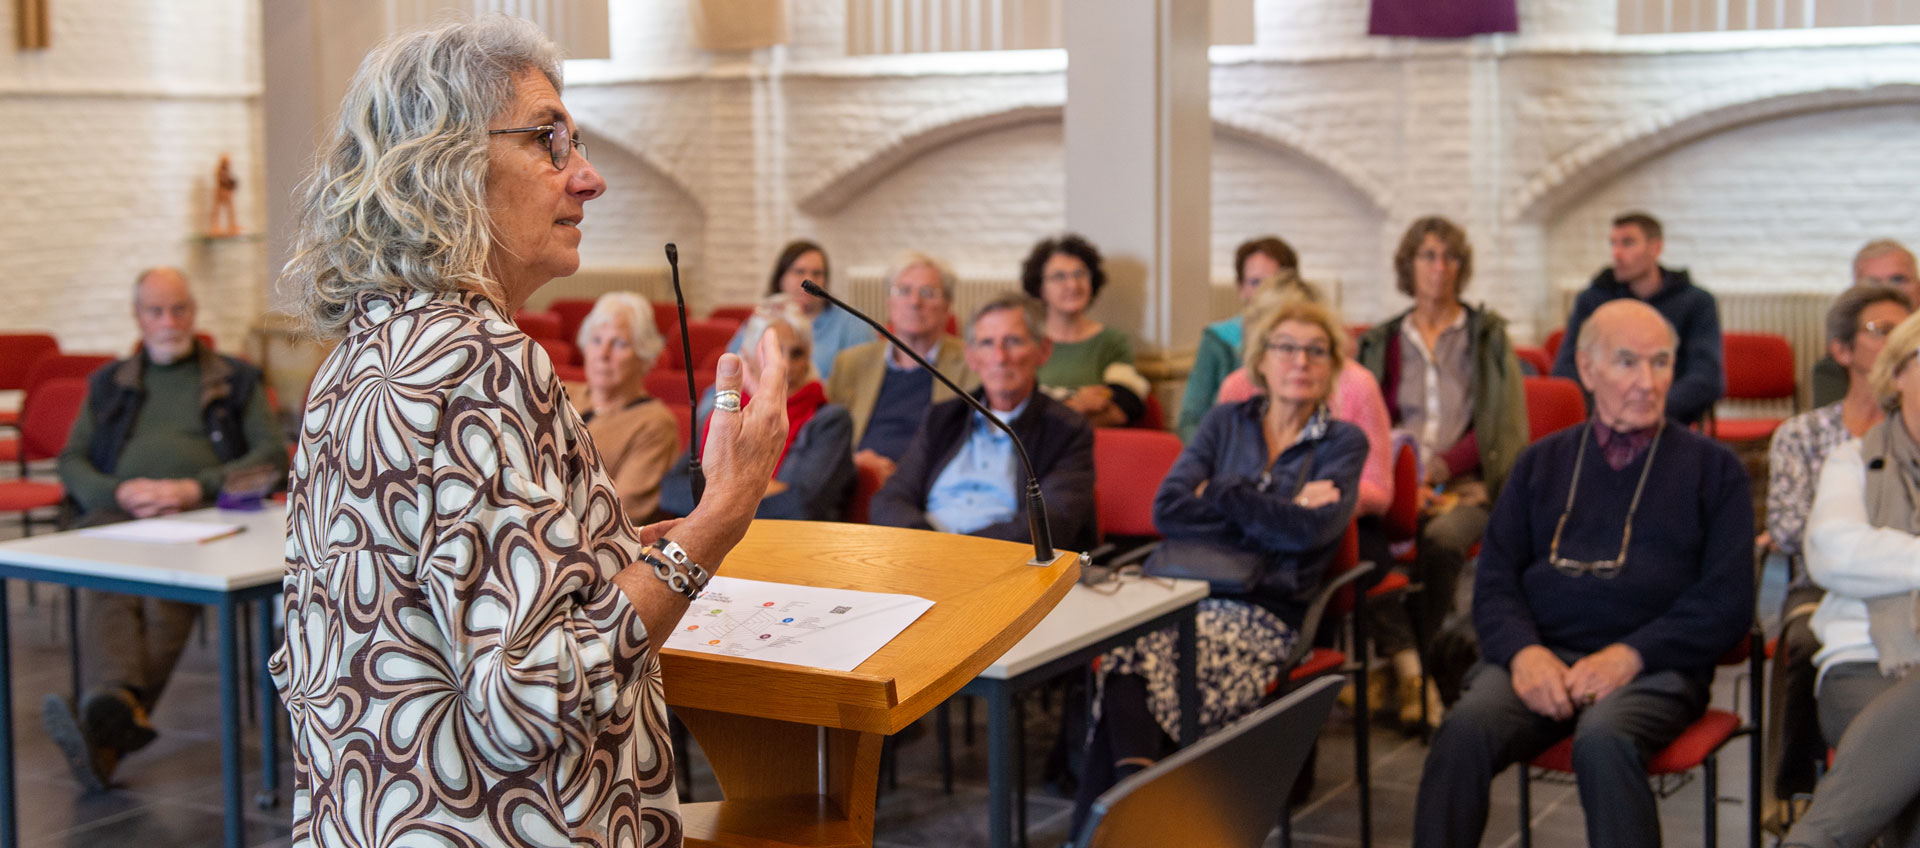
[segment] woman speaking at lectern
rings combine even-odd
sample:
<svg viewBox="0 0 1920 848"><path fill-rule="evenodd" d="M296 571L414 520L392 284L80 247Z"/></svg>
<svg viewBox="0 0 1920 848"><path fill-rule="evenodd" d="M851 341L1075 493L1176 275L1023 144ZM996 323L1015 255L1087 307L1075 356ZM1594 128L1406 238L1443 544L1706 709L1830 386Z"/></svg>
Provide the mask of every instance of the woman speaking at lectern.
<svg viewBox="0 0 1920 848"><path fill-rule="evenodd" d="M284 604L287 643L273 659L273 675L290 712L296 770L294 846L449 845L679 846L682 842L657 649L688 603L745 532L787 433L779 352L761 348L762 373L743 376L739 358L726 355L717 367L718 409L704 456L712 480L700 505L682 522L633 528L545 353L509 320L539 286L576 271L584 204L606 190L561 99L558 51L532 23L490 18L395 37L375 48L356 73L304 191L298 248L282 280L295 309L317 334L340 341L313 381L292 465ZM738 403L747 376L755 402Z"/></svg>

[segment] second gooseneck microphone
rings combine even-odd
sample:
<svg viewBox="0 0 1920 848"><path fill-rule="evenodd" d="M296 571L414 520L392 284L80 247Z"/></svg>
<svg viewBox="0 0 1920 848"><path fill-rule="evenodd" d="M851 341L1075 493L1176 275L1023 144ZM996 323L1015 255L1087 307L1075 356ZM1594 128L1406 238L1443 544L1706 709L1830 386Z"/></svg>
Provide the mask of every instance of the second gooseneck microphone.
<svg viewBox="0 0 1920 848"><path fill-rule="evenodd" d="M1029 529L1035 550L1035 557L1031 564L1042 566L1050 565L1056 559L1040 483L1024 445L1008 424L1003 421L982 402L964 390L880 323L825 291L810 280L802 282L803 290L855 316L875 329L879 334L925 369L989 422L1009 436L1026 473L1027 481L1027 502Z"/></svg>
<svg viewBox="0 0 1920 848"><path fill-rule="evenodd" d="M680 281L677 258L677 246L673 243L666 243L665 253L670 265L672 283L677 305L679 321L679 332L690 402L697 402L698 398L693 372L694 364L691 356L686 305ZM692 494L692 503L697 507L703 496L706 481L701 463L700 427L694 427L691 436L691 446L689 464L689 477Z"/></svg>

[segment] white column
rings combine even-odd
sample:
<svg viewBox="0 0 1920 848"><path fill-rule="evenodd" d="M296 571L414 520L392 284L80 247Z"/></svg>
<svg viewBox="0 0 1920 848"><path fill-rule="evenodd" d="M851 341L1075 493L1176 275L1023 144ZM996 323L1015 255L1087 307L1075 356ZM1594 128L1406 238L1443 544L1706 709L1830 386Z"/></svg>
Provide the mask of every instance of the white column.
<svg viewBox="0 0 1920 848"><path fill-rule="evenodd" d="M1101 321L1133 335L1137 351L1148 353L1193 347L1207 319L1210 234L1211 131L1208 72L1209 4L1174 0L1064 0L1068 95L1065 111L1066 218L1068 229L1088 237L1105 254L1109 281L1095 309Z"/></svg>

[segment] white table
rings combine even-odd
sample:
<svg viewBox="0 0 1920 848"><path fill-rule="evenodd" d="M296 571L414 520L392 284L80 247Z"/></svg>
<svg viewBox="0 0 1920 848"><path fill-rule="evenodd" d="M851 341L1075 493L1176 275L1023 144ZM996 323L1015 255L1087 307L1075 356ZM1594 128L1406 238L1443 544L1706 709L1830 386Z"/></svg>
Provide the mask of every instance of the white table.
<svg viewBox="0 0 1920 848"><path fill-rule="evenodd" d="M1199 703L1195 673L1195 615L1197 603L1209 595L1205 581L1126 577L1117 582L1092 587L1077 584L1028 635L962 689L960 693L983 696L988 702L989 758L989 840L995 848L1025 843L1025 804L1018 804L1019 822L1014 823L1015 799L1024 784L1020 741L1022 720L1016 695L1068 671L1083 667L1115 646L1129 644L1145 634L1169 626L1178 627L1180 659L1178 673L1182 716L1179 740L1183 746L1197 740ZM938 732L945 733L945 716L937 724Z"/></svg>
<svg viewBox="0 0 1920 848"><path fill-rule="evenodd" d="M0 848L14 848L18 841L13 774L14 758L8 609L4 579L11 578L215 606L219 623L223 783L225 790L225 844L233 848L243 845L240 731L240 662L235 612L240 604L258 601L262 663L271 652L273 619L270 602L280 590L285 561L286 513L282 506L270 505L262 512L226 512L210 509L173 516L182 520L242 525L241 534L197 544L150 544L90 537L75 531L41 535L0 543ZM260 701L264 800L272 798L276 772L275 730L279 711L272 685L263 685Z"/></svg>

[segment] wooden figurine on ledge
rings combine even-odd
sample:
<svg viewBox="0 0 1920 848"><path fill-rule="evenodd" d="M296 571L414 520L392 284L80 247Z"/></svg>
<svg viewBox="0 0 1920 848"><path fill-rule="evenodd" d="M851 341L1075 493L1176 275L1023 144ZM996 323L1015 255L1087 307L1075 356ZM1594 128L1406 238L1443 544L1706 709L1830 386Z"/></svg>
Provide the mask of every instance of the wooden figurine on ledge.
<svg viewBox="0 0 1920 848"><path fill-rule="evenodd" d="M214 180L214 195L209 217L208 236L214 238L233 237L239 234L233 196L239 181L233 176L229 154L221 153ZM223 213L226 220L224 228L219 224Z"/></svg>

